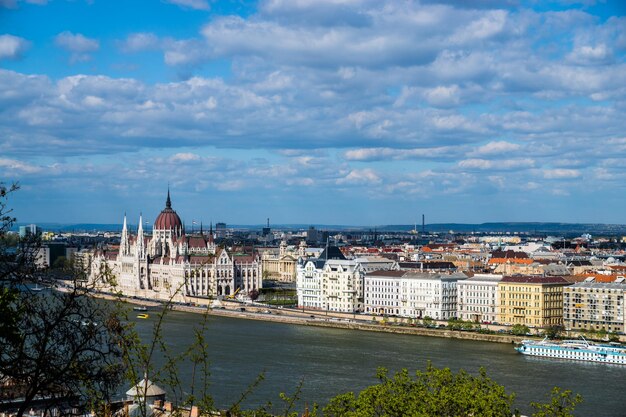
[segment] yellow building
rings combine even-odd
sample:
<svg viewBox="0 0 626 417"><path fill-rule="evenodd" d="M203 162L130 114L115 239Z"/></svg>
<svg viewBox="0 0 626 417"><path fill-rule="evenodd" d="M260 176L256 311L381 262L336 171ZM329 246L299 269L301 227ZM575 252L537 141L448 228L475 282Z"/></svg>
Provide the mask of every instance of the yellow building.
<svg viewBox="0 0 626 417"><path fill-rule="evenodd" d="M520 324L532 327L547 327L563 324L563 287L570 284L563 277L555 276L546 277L538 276L506 276L498 283L499 301L499 322L508 325Z"/></svg>
<svg viewBox="0 0 626 417"><path fill-rule="evenodd" d="M296 267L298 256L304 257L306 249L306 244L302 240L297 252L293 251L289 251L286 242L282 241L279 247L279 251L277 254L266 251L262 256L262 275L264 280L274 280L282 282L296 282Z"/></svg>

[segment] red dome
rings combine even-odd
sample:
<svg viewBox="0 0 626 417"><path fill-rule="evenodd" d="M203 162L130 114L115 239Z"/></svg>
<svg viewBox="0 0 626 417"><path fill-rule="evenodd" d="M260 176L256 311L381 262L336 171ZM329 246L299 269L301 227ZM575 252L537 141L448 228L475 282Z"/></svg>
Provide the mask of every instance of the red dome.
<svg viewBox="0 0 626 417"><path fill-rule="evenodd" d="M180 218L177 214L171 207L171 202L169 193L169 189L168 192L165 209L159 214L155 221L153 229L158 230L173 230L178 228L182 228L182 222Z"/></svg>

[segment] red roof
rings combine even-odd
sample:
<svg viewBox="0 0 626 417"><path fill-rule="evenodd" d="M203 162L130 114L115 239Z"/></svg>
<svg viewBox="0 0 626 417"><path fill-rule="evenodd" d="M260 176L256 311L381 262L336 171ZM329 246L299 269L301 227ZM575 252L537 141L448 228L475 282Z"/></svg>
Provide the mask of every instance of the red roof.
<svg viewBox="0 0 626 417"><path fill-rule="evenodd" d="M542 284L566 284L569 282L562 277L558 276L545 276L547 277L539 276L504 276L500 282L505 283L519 283Z"/></svg>
<svg viewBox="0 0 626 417"><path fill-rule="evenodd" d="M169 192L169 188L166 202L166 206L160 213L155 221L154 226L154 230L173 230L178 228L182 228L182 222L180 218L177 214L171 207L171 202Z"/></svg>

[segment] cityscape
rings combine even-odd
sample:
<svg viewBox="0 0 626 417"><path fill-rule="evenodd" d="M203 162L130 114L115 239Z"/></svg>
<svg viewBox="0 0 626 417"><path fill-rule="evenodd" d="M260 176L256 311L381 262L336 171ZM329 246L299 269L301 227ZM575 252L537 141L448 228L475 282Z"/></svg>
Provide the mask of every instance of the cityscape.
<svg viewBox="0 0 626 417"><path fill-rule="evenodd" d="M431 416L620 417L626 408L622 393L626 374L626 181L626 4L621 0L133 0L0 0L0 401L0 417L326 417Z"/></svg>

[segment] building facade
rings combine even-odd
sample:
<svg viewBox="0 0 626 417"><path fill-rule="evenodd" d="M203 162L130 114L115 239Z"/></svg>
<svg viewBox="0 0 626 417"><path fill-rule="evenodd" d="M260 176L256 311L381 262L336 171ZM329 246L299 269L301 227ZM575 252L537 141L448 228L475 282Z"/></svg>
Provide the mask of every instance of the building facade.
<svg viewBox="0 0 626 417"><path fill-rule="evenodd" d="M446 320L456 317L457 303L457 283L468 277L461 273L446 274L428 273L413 271L395 271L378 271L364 276L364 309L366 313L385 315L396 315L404 317L419 318L430 317L437 320Z"/></svg>
<svg viewBox="0 0 626 417"><path fill-rule="evenodd" d="M624 309L624 294L626 290L626 282L618 278L618 282L604 283L590 281L580 282L564 288L563 312L564 326L566 330L580 330L616 332L622 333L626 332Z"/></svg>
<svg viewBox="0 0 626 417"><path fill-rule="evenodd" d="M477 322L497 322L497 318L499 302L498 289L498 283L502 280L502 275L490 274L477 274L467 279L457 282L457 318Z"/></svg>
<svg viewBox="0 0 626 417"><path fill-rule="evenodd" d="M306 245L305 241L302 241L299 246L297 252L294 250L290 250L285 241L282 241L278 249L278 253L273 253L269 251L264 252L261 258L263 279L275 280L281 282L296 282L296 273L297 259L300 257L304 257L306 253Z"/></svg>
<svg viewBox="0 0 626 417"><path fill-rule="evenodd" d="M542 327L559 326L563 324L563 288L570 283L563 278L555 276L548 277L536 276L505 276L498 284L498 289L500 302L498 312L498 322L507 325L521 324L530 327Z"/></svg>
<svg viewBox="0 0 626 417"><path fill-rule="evenodd" d="M350 313L363 311L363 278L365 274L365 268L370 265L368 257L352 259L346 259L342 252L336 247L331 246L325 249L318 258L306 260L300 257L297 268L297 283L298 306L304 308ZM374 259L373 262L380 267L398 268L396 263Z"/></svg>
<svg viewBox="0 0 626 417"><path fill-rule="evenodd" d="M255 253L250 254L216 247L212 233L188 236L178 214L172 208L169 189L165 206L155 221L151 237L144 233L141 216L136 236L129 233L125 216L118 250L100 251L94 254L91 264L91 279L101 287L114 287L115 291L120 291L125 295L157 299L168 299L185 300L189 297L204 297L231 296L237 293L247 293L262 287L261 264L259 257Z"/></svg>

